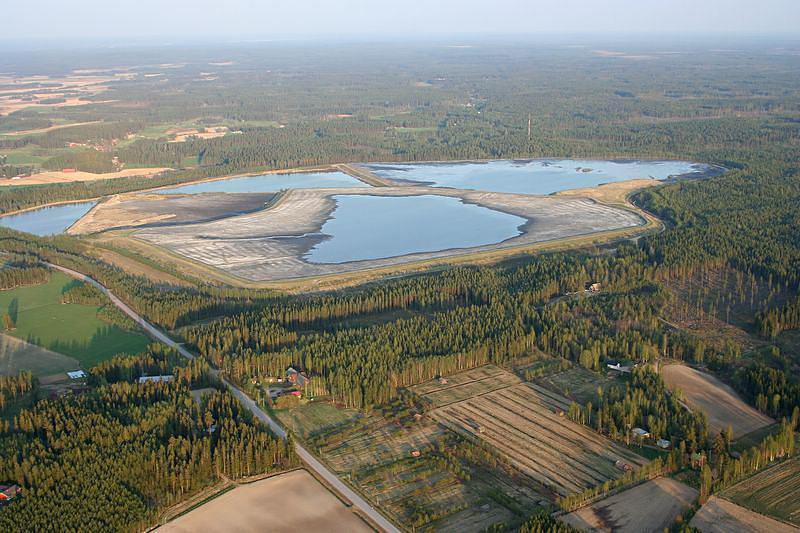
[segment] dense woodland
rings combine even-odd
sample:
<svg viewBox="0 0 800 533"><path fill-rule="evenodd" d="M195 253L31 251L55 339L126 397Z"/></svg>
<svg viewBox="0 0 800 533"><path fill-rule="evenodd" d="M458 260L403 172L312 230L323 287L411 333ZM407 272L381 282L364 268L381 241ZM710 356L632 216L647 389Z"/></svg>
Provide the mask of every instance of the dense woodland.
<svg viewBox="0 0 800 533"><path fill-rule="evenodd" d="M3 423L0 432L0 478L17 483L25 489L25 496L0 512L0 525L4 531L47 530L138 531L151 525L161 511L224 476L234 479L292 467L297 462L290 444L273 436L229 393L220 391L204 396L199 404L189 393L189 386L209 385L208 375L197 368L176 368L176 381L138 384L138 376L176 359L176 355L154 346L152 351L139 357L121 357L106 363L92 373L97 387L90 392L53 401L43 400ZM22 385L3 382L3 389L24 392Z"/></svg>
<svg viewBox="0 0 800 533"><path fill-rule="evenodd" d="M640 424L685 452L700 451L713 459L700 476L706 495L790 452L800 399L800 347L783 339L797 326L800 277L800 97L795 77L798 59L751 43L748 54L719 54L704 48L667 56L640 62L593 56L588 51L499 45L465 52L375 47L358 66L345 60L352 48L310 51L288 48L265 59L244 54L230 73L202 88L192 81L202 66L197 51L182 50L190 66L172 72L158 92L146 77L113 86L103 97L138 103L135 107L91 105L62 111L69 120L103 122L2 141L0 152L91 141L108 145L107 151L41 163L44 168L118 156L126 165L180 168L155 178L7 189L0 194L2 212L56 200L85 198L237 172L336 162L522 157L682 158L721 164L730 170L717 178L667 184L642 191L632 200L667 223L664 232L603 248L519 257L498 265L453 268L330 293L297 296L208 285L178 287L131 276L91 256L88 243L68 237L38 238L0 230L0 250L31 264L2 270L0 281L10 287L41 277L31 262L43 260L79 270L97 278L153 322L183 337L202 359L181 371L193 376L171 385L141 386L130 383L141 373L163 373L178 362L154 353L102 364L91 372L92 393L67 401L43 402L6 424L0 444L49 465L46 474L69 482L49 483L18 453L0 464L0 474L29 487L30 496L0 517L9 526L56 515L61 507L44 497L75 486L131 504L115 514L105 511L112 500L98 497L92 509L74 508L62 523L105 529L147 525L160 509L209 482L217 468L236 477L270 469L269 457L284 467L294 460L285 448L255 426L228 395L219 392L197 407L188 396L188 384L208 379L208 364L240 383L281 374L289 364L303 369L340 405L371 410L395 399L407 386L486 363L504 364L519 356L560 360L600 373L610 361L650 362L664 357L705 366L734 386L748 402L777 419L788 418L781 431L735 461L720 460L730 443L708 431L704 417L684 410L656 374L641 369L569 415L617 441L629 438L624 427ZM43 448L45 437L70 450L78 437L48 429L47 420L64 420L90 441L94 467L114 473L92 488L70 461L85 459ZM720 341L670 322L676 312L729 318L731 308L743 308L744 320L733 321L744 337L757 340L757 350L737 337ZM197 118L205 125L225 125L243 134L171 144L164 134L146 137L146 126ZM674 287L722 271L735 280L724 292L707 284L687 297ZM40 114L21 112L0 119L0 130L48 125ZM206 418L224 409L235 413L233 426L208 435ZM165 468L145 486L136 485L131 464L141 469ZM534 518L523 531L550 530L549 518ZM256 443L263 456L239 449L234 438ZM657 467L682 468L684 455L674 454ZM581 294L589 280L603 285L599 295ZM126 459L117 461L102 451L121 445ZM99 55L98 64L110 65L127 57ZM11 67L34 68L42 57ZM143 134L112 146L111 142L137 132ZM755 296L757 287L768 287L769 297ZM529 113L533 121L531 139L526 134Z"/></svg>

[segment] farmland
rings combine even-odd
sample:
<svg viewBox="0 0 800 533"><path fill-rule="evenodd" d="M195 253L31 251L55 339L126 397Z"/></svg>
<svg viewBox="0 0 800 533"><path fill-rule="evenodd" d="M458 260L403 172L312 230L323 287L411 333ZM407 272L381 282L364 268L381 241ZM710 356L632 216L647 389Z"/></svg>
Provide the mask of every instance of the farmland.
<svg viewBox="0 0 800 533"><path fill-rule="evenodd" d="M6 333L30 343L73 358L86 369L121 352L136 353L143 350L149 342L146 336L109 324L98 318L99 305L65 304L61 302L62 293L75 283L72 279L61 273L53 273L49 281L41 285L22 287L0 292L0 309L9 314L14 321L16 328ZM36 368L44 375L63 371L63 360L53 360L54 365L41 367L40 361L30 363L30 368ZM27 364L17 359L15 365Z"/></svg>
<svg viewBox="0 0 800 533"><path fill-rule="evenodd" d="M413 392L423 397L429 402L430 406L436 408L491 392L495 390L517 384L521 382L516 376L493 365L488 365L462 372L442 380L433 380L411 388Z"/></svg>
<svg viewBox="0 0 800 533"><path fill-rule="evenodd" d="M686 402L694 409L699 409L707 414L710 428L717 433L731 425L735 437L742 436L773 423L774 421L748 405L729 387L711 375L703 373L684 365L666 365L660 370L665 382L670 388L679 389L683 394Z"/></svg>
<svg viewBox="0 0 800 533"><path fill-rule="evenodd" d="M691 521L690 526L696 528L703 533L730 533L768 531L772 533L790 533L798 531L794 527L749 510L717 496L712 496L695 515Z"/></svg>
<svg viewBox="0 0 800 533"><path fill-rule="evenodd" d="M596 400L598 388L604 389L609 384L614 382L613 378L607 378L580 367L576 367L554 374L537 379L536 383L548 389L558 393L570 399L582 404Z"/></svg>
<svg viewBox="0 0 800 533"><path fill-rule="evenodd" d="M564 516L562 520L572 526L583 530L600 531L612 531L622 533L653 533L660 532L669 527L684 510L690 507L697 497L698 491L671 478L657 478L604 499L592 505L583 508Z"/></svg>
<svg viewBox="0 0 800 533"><path fill-rule="evenodd" d="M800 458L796 457L760 472L756 475L741 482L722 493L724 497L742 506L763 514L775 517L784 521L790 522L800 527Z"/></svg>
<svg viewBox="0 0 800 533"><path fill-rule="evenodd" d="M305 470L297 470L237 487L159 528L162 532L189 532L194 531L221 532L226 531L251 532L262 531L289 532L293 531L366 532L373 530Z"/></svg>
<svg viewBox="0 0 800 533"><path fill-rule="evenodd" d="M311 440L312 446L323 460L341 477L350 481L360 492L397 522L414 526L463 531L481 531L496 523L515 523L540 507L539 503L546 495L534 488L512 468L495 463L492 453L484 453L437 424L425 419L402 422L382 416L369 415Z"/></svg>
<svg viewBox="0 0 800 533"><path fill-rule="evenodd" d="M307 438L318 432L329 431L338 426L345 424L359 416L358 410L338 409L329 403L321 402L314 402L291 409L276 410L275 414L281 423L295 434L303 438Z"/></svg>
<svg viewBox="0 0 800 533"><path fill-rule="evenodd" d="M0 375L15 375L24 370L28 370L39 376L65 372L79 369L81 364L75 359L34 345L6 334L0 334Z"/></svg>
<svg viewBox="0 0 800 533"><path fill-rule="evenodd" d="M647 463L645 459L603 437L583 426L566 419L553 411L568 411L569 400L536 385L519 384L446 406L431 412L431 417L458 433L485 441L510 459L512 463L531 479L563 496L579 492L623 475L614 462L621 460L635 469Z"/></svg>

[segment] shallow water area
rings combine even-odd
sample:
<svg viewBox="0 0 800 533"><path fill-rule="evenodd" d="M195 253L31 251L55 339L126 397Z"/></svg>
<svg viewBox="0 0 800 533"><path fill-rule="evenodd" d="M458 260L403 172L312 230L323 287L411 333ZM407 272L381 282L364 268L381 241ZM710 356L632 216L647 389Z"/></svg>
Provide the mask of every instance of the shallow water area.
<svg viewBox="0 0 800 533"><path fill-rule="evenodd" d="M480 246L498 243L521 234L520 228L527 222L525 218L480 206L463 202L457 198L433 195L390 197L362 195L336 195L337 207L320 231L329 238L315 245L303 258L310 263L340 263L400 256L410 254Z"/></svg>

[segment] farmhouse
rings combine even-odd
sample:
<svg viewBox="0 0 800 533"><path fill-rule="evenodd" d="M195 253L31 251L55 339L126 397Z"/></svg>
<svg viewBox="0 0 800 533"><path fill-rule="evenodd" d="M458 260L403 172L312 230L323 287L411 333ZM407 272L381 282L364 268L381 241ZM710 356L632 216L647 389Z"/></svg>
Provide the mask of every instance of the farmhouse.
<svg viewBox="0 0 800 533"><path fill-rule="evenodd" d="M649 438L650 437L650 433L644 429L637 427L636 427L632 429L632 433L633 433L635 437L643 439L645 438Z"/></svg>
<svg viewBox="0 0 800 533"><path fill-rule="evenodd" d="M21 488L15 484L10 485L0 485L0 502L4 502L12 500L18 496L21 492Z"/></svg>
<svg viewBox="0 0 800 533"><path fill-rule="evenodd" d="M290 384L296 385L300 387L304 387L310 380L307 375L303 372L299 371L293 367L289 367L286 371L286 379Z"/></svg>

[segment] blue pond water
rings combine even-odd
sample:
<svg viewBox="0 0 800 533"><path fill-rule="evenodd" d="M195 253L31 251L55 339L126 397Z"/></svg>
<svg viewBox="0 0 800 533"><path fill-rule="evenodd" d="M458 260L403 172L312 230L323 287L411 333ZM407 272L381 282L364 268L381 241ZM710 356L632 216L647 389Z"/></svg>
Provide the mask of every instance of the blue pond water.
<svg viewBox="0 0 800 533"><path fill-rule="evenodd" d="M48 236L62 233L90 210L98 202L88 201L41 208L10 216L0 217L0 226L41 236Z"/></svg>
<svg viewBox="0 0 800 533"><path fill-rule="evenodd" d="M313 247L305 256L306 261L313 263L336 263L393 257L409 254L479 246L501 242L521 234L519 227L526 223L526 219L480 206L464 203L458 198L430 195L402 197L388 197L361 195L336 195L337 206L332 217L322 226L322 233L331 237Z"/></svg>
<svg viewBox="0 0 800 533"><path fill-rule="evenodd" d="M502 161L482 162L399 164L368 164L364 166L379 176L391 179L419 182L441 187L482 190L496 192L531 194L548 194L563 190L596 186L605 183L644 178L663 180L671 177L689 175L699 176L719 174L721 169L702 164L678 161L612 161L590 160L554 160Z"/></svg>
<svg viewBox="0 0 800 533"><path fill-rule="evenodd" d="M289 189L353 187L369 187L365 183L342 172L318 172L314 173L296 173L270 174L227 179L187 185L155 191L160 194L187 194L213 192L232 193L249 193L274 192L284 189Z"/></svg>

